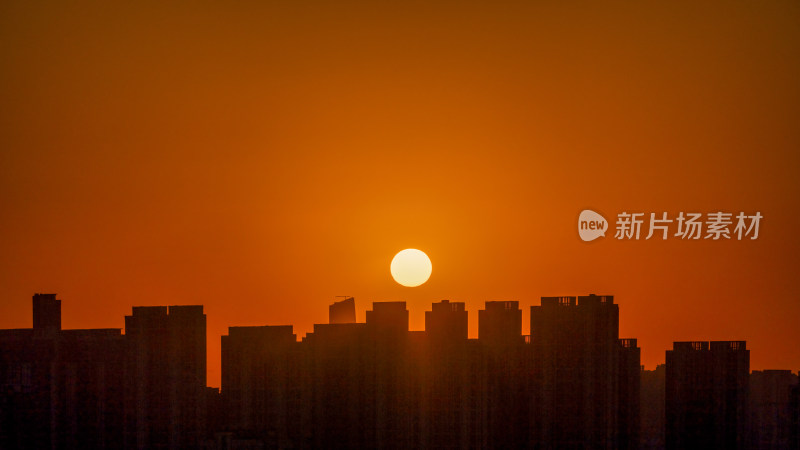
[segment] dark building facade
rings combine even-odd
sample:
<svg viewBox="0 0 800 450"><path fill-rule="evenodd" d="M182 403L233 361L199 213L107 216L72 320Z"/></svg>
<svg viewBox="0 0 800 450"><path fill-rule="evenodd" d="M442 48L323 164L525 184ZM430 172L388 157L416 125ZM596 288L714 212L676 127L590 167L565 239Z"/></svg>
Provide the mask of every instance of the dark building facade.
<svg viewBox="0 0 800 450"><path fill-rule="evenodd" d="M419 404L419 372L414 364L418 361L412 357L411 337L408 331L408 312L405 302L373 302L373 309L366 312L366 330L368 335L367 352L369 356L368 373L373 382L369 408L373 411L375 444L380 448L411 448L419 446L418 412Z"/></svg>
<svg viewBox="0 0 800 450"><path fill-rule="evenodd" d="M329 324L356 323L355 301L353 297L348 297L343 300L336 302L329 306Z"/></svg>
<svg viewBox="0 0 800 450"><path fill-rule="evenodd" d="M522 332L522 312L517 301L487 301L485 304L485 309L479 311L479 326L478 339L483 343L497 348L508 347L513 347L523 343Z"/></svg>
<svg viewBox="0 0 800 450"><path fill-rule="evenodd" d="M634 450L639 448L640 444L641 416L641 350L637 344L637 339L627 338L619 340L619 357L617 421L615 431L617 448Z"/></svg>
<svg viewBox="0 0 800 450"><path fill-rule="evenodd" d="M61 300L56 299L56 294L34 294L32 299L33 317L33 330L40 336L53 336L61 331Z"/></svg>
<svg viewBox="0 0 800 450"><path fill-rule="evenodd" d="M749 352L744 341L714 341L710 342L674 342L673 349L666 352L665 407L666 449L706 449L710 448L739 449L747 448L747 416L749 376Z"/></svg>
<svg viewBox="0 0 800 450"><path fill-rule="evenodd" d="M484 361L477 341L468 339L468 315L463 302L452 302L444 300L433 304L431 310L425 313L425 337L423 369L424 374L422 403L423 441L430 448L453 449L484 448L486 420L480 406L486 402L483 393L485 382Z"/></svg>
<svg viewBox="0 0 800 450"><path fill-rule="evenodd" d="M794 450L800 450L800 385L796 385L791 388L790 395L790 425L791 429L790 434L790 447ZM798 372L798 376L800 376L800 372Z"/></svg>
<svg viewBox="0 0 800 450"><path fill-rule="evenodd" d="M792 436L791 403L791 391L798 383L798 377L789 370L765 370L763 371L754 371L750 374L749 387L749 402L750 448L756 450L764 450L768 449L781 450L790 449Z"/></svg>
<svg viewBox="0 0 800 450"><path fill-rule="evenodd" d="M640 450L663 450L665 446L665 384L666 366L662 363L653 370L642 370L641 374L640 419Z"/></svg>
<svg viewBox="0 0 800 450"><path fill-rule="evenodd" d="M239 435L254 438L272 446L282 448L289 447L291 442L301 440L302 427L298 426L302 418L299 413L298 398L301 392L302 357L299 353L297 340L291 326L255 326L251 327L230 327L228 335L221 338L222 358L222 383L221 392L223 408L226 413L226 430L234 431Z"/></svg>
<svg viewBox="0 0 800 450"><path fill-rule="evenodd" d="M46 448L51 449L105 449L118 448L123 433L122 402L123 398L124 342L121 329L61 330L61 303L54 294L34 294L32 303L34 328L30 329L0 330L0 434L0 449Z"/></svg>
<svg viewBox="0 0 800 450"><path fill-rule="evenodd" d="M448 300L444 300L432 304L432 310L425 312L425 330L429 339L438 346L445 346L464 343L468 338L468 313L463 302L451 302Z"/></svg>
<svg viewBox="0 0 800 450"><path fill-rule="evenodd" d="M616 448L637 448L639 443L640 350L635 339L619 339L619 309L611 296L590 295L578 297L543 297L540 306L531 307L531 340L533 355L533 378L530 421L531 441L541 448L611 449Z"/></svg>
<svg viewBox="0 0 800 450"><path fill-rule="evenodd" d="M522 312L517 301L486 301L484 309L478 311L478 341L480 352L475 355L480 358L475 367L481 372L479 405L482 416L476 425L484 430L481 443L483 448L518 448L526 446L529 440L528 432L529 378L526 370L529 366L529 353L522 335Z"/></svg>
<svg viewBox="0 0 800 450"><path fill-rule="evenodd" d="M125 447L132 449L184 449L197 448L206 432L205 416L206 412L206 318L201 305L171 306L134 307L131 315L125 317L126 370L125 375Z"/></svg>
<svg viewBox="0 0 800 450"><path fill-rule="evenodd" d="M328 445L332 448L375 448L374 388L370 382L372 373L370 369L369 339L365 323L314 325L314 332L306 335L303 342L308 360L310 421L314 426L309 428L311 434L309 443L312 448L321 448Z"/></svg>

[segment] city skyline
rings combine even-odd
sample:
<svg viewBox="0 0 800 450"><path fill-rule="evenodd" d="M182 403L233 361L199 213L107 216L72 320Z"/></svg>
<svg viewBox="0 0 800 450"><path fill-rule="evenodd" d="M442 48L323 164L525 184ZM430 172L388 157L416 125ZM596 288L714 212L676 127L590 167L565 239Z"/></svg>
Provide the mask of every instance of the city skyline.
<svg viewBox="0 0 800 450"><path fill-rule="evenodd" d="M316 324L347 323L366 323L367 314L370 310L368 306L360 307L354 296L336 296L329 305L327 319ZM543 302L552 302L561 299L573 299L573 305L577 297L573 296L541 296L539 305L525 305L519 301L487 300L484 305L513 303L523 312L518 325L520 338L530 337L531 316L524 314L524 308L528 306L532 311L541 307ZM650 367L642 364L643 369L651 370L665 363L666 359L663 355L669 353L675 343L684 342L733 341L748 341L748 349L752 349L752 341L741 335L735 336L720 336L708 339L704 338L675 340L670 343L670 347L663 352L661 361ZM255 327L281 327L290 329L296 342L302 342L309 334L313 334L314 328L304 335L298 333L293 324L266 323L246 324L229 324L226 329L226 333L230 328ZM479 328L471 330L471 325L466 318L470 317L470 311L467 307L463 311L467 324L464 332L467 339L474 340L479 338ZM428 316L432 313L431 306L435 307L443 303L461 304L462 308L465 303L447 299L432 302L424 312L424 324L428 323ZM204 305L192 305L178 304L166 306L159 305L147 306L130 306L134 310L144 310L149 308L194 307L206 308ZM754 367L750 366L752 370L789 370L793 372L800 372L800 362L792 366L780 367ZM207 337L206 345L215 340L219 343L219 337L224 336L225 332L218 336L213 336L209 333ZM372 304L399 303L407 304L407 302L394 300L372 302ZM216 363L212 360L213 356L209 351L207 358L209 368ZM425 332L427 328L416 330L411 327L409 318L407 331L412 332L418 331ZM63 311L59 310L58 326L61 327L61 315ZM483 309L479 309L472 314L477 318ZM211 382L216 379L208 377L210 386L219 386ZM55 296L56 294L37 294L33 298L40 295ZM125 326L118 328L125 335ZM112 327L100 327L104 329L117 329ZM406 311L410 319L411 310ZM22 329L25 327L16 327L10 329ZM615 301L617 296L611 296ZM512 324L512 329L518 327ZM639 341L634 336L633 341ZM521 319L524 315L528 319Z"/></svg>
<svg viewBox="0 0 800 450"><path fill-rule="evenodd" d="M328 323L315 324L313 332L298 340L291 326L231 326L221 338L221 388L207 387L207 317L202 305L134 306L125 318L125 335L121 329L64 330L61 326L62 302L53 294L34 294L31 304L33 328L0 330L0 444L5 448L97 449L121 446L126 449L331 448L384 448L693 449L791 449L800 444L800 375L788 370L751 370L747 341L675 341L663 364L652 370L643 369L637 338L619 335L619 306L611 295L541 297L540 305L529 307L531 335L522 335L523 311L517 301L487 301L479 312L479 337L470 340L464 302L435 301L425 316L425 331L409 331L409 313L406 302L374 302L361 323L355 321L353 297L331 303Z"/></svg>

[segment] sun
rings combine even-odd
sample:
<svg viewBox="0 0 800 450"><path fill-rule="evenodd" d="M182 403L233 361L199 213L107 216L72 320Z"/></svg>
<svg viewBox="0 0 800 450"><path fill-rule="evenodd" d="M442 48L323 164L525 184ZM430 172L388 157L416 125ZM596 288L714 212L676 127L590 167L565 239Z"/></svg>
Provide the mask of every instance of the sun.
<svg viewBox="0 0 800 450"><path fill-rule="evenodd" d="M429 278L432 271L432 265L430 260L424 252L416 249L406 249L397 253L392 260L390 268L392 276L397 283L407 287L414 287L424 284Z"/></svg>

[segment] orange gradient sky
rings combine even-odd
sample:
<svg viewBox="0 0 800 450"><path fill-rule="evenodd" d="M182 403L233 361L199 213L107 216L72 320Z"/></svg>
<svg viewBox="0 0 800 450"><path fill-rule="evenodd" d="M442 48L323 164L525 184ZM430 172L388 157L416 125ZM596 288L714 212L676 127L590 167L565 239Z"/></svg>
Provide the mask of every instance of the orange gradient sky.
<svg viewBox="0 0 800 450"><path fill-rule="evenodd" d="M523 308L523 333L528 333L529 307L549 295L613 294L620 307L620 335L639 338L644 366L653 368L675 340L748 340L752 368L800 369L800 295L798 291L800 204L800 6L795 2L633 4L613 1L602 6L548 2L281 2L189 5L3 2L0 14L0 328L31 327L30 300L34 292L58 292L65 328L122 327L132 305L203 304L208 317L209 384L219 386L219 336L233 325L293 324L299 337L327 318L327 307L337 295L355 295L359 321L373 301L407 300L413 329L423 329L424 311L441 298L468 303L471 336L477 335L477 312L486 300L519 300ZM610 236L587 244L577 238L576 219L583 208L595 209L612 219L619 212L762 212L761 235L756 241L616 241ZM388 266L397 250L421 248L433 261L433 276L421 287L404 288L392 280Z"/></svg>

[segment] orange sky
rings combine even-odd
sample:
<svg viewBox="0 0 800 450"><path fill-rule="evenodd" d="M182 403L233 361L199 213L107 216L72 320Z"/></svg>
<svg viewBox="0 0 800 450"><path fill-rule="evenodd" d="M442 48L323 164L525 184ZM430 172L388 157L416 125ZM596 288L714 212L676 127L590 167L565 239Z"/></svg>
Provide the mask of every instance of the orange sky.
<svg viewBox="0 0 800 450"><path fill-rule="evenodd" d="M477 334L477 311L486 300L519 300L524 308L523 332L528 333L529 307L546 295L613 294L620 306L620 335L638 338L647 368L664 361L664 351L674 340L748 340L752 368L800 369L800 296L796 285L800 259L800 180L800 4L788 2L699 5L694 3L577 5L554 2L435 2L289 2L188 5L132 5L2 2L0 12L0 328L31 327L30 299L33 292L56 292L63 301L63 327L120 327L133 305L204 304L208 316L209 384L219 384L219 336L233 325L293 324L299 336L327 319L327 307L337 295L355 295L359 321L373 300L407 300L413 329L420 329L431 302L446 298L468 303L471 335ZM612 217L619 212L762 212L761 235L757 241L617 241L608 237L588 244L577 239L576 218L587 207ZM429 283L405 289L389 277L391 256L407 246L425 250L434 264Z"/></svg>

